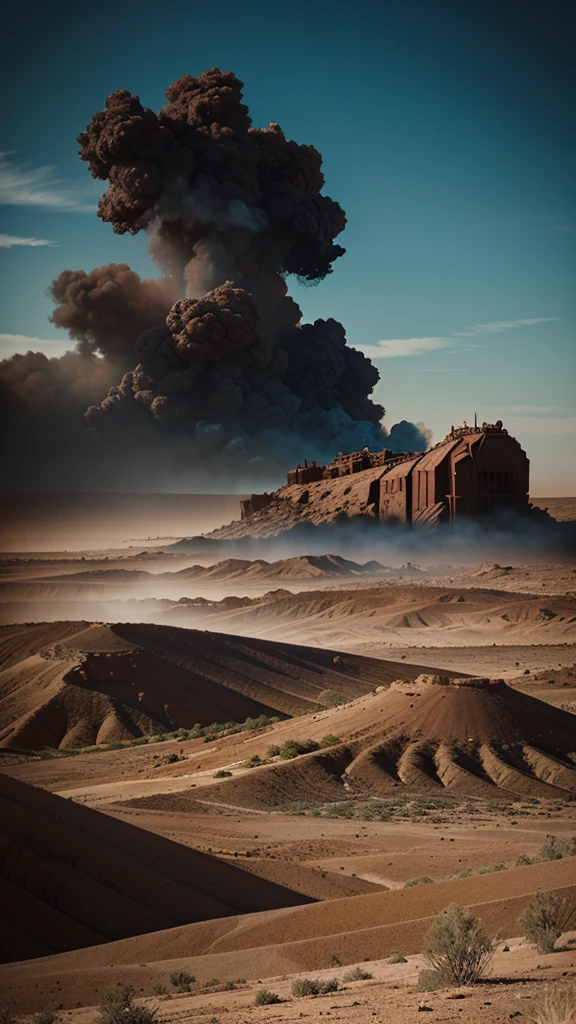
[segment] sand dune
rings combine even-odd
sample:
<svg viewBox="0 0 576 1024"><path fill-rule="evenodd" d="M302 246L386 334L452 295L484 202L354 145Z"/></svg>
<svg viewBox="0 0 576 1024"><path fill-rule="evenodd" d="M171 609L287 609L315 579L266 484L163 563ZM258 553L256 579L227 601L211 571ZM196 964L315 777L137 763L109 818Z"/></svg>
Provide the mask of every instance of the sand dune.
<svg viewBox="0 0 576 1024"><path fill-rule="evenodd" d="M201 981L216 977L223 981L241 976L249 980L302 971L329 968L337 959L343 964L357 963L363 959L380 959L396 949L408 954L421 951L431 918L453 901L473 908L491 934L518 935L518 919L537 888L561 893L573 911L576 906L575 858L529 866L508 873L440 882L432 886L383 892L320 903L190 925L33 961L0 968L0 982L19 1013L41 1008L95 1003L103 989L119 983L132 983L138 991L149 992L154 981L167 982L172 970L187 969Z"/></svg>
<svg viewBox="0 0 576 1024"><path fill-rule="evenodd" d="M3 823L1 905L3 925L0 955L3 960L23 959L88 946L185 923L307 902L307 897L209 856L5 776L0 776L0 813Z"/></svg>
<svg viewBox="0 0 576 1024"><path fill-rule="evenodd" d="M419 668L321 650L164 626L129 624L106 625L73 622L42 625L4 627L0 629L0 711L1 715L0 745L42 750L45 746L71 748L110 742L214 722L240 721L263 714L283 716L318 710L333 703L358 696L396 678L415 678Z"/></svg>
<svg viewBox="0 0 576 1024"><path fill-rule="evenodd" d="M576 716L507 686L502 680L451 680L436 676L422 676L414 683L395 683L383 693L363 702L364 713L347 734L345 717L338 722L341 744L324 751L312 753L222 782L206 791L205 800L263 809L281 807L297 801L327 802L346 799L352 796L369 797L389 796L405 788L438 795L445 791L476 796L497 796L501 793L527 797L563 797L576 795ZM158 797L169 807L170 797Z"/></svg>

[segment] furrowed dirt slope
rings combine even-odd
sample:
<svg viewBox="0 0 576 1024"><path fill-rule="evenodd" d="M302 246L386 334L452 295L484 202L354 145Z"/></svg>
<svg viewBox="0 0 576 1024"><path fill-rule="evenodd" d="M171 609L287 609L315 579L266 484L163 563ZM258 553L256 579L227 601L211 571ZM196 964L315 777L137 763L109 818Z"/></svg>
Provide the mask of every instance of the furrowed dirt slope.
<svg viewBox="0 0 576 1024"><path fill-rule="evenodd" d="M195 614L209 614L210 628L270 638L280 635L294 642L345 646L352 650L376 643L434 646L537 643L546 644L573 642L576 638L576 596L540 596L468 587L461 588L403 584L399 586L384 584L376 586L301 592L294 594L281 590L250 601L233 610L187 608L185 603L159 613L162 620L191 625Z"/></svg>
<svg viewBox="0 0 576 1024"><path fill-rule="evenodd" d="M261 714L287 716L315 711L339 701L354 698L396 678L414 679L420 668L329 651L165 626L130 624L107 625L71 622L0 628L0 745L31 749L79 747L122 740L212 722L242 721Z"/></svg>
<svg viewBox="0 0 576 1024"><path fill-rule="evenodd" d="M127 983L148 994L154 982L168 983L172 971L185 969L202 981L216 977L222 981L243 977L249 980L333 967L336 957L342 965L388 956L395 949L406 955L422 951L432 918L452 902L473 908L490 934L518 935L518 920L536 890L555 891L567 901L569 927L573 926L576 891L575 876L576 858L523 867L512 872L447 881L432 885L352 897L323 903L184 926L167 931L25 963L8 965L0 969L0 982L16 1012L26 1013L43 1008L95 1003L104 989Z"/></svg>
<svg viewBox="0 0 576 1024"><path fill-rule="evenodd" d="M576 797L576 716L505 685L502 680L452 679L436 676L422 676L414 683L395 683L384 692L364 701L364 721L347 734L339 727L341 744L222 782L206 791L205 800L263 809L284 806L297 801L328 802L350 798L390 796L404 788L439 796L444 790L475 796Z"/></svg>
<svg viewBox="0 0 576 1024"><path fill-rule="evenodd" d="M3 961L22 959L88 946L185 923L310 902L306 896L245 872L235 866L5 776L0 776L0 816L2 820L0 908L3 923L0 956Z"/></svg>

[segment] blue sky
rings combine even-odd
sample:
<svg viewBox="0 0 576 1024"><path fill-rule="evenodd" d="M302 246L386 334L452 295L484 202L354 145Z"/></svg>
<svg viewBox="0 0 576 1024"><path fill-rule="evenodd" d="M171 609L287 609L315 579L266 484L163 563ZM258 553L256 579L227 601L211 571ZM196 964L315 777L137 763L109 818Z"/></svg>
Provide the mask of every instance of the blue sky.
<svg viewBox="0 0 576 1024"><path fill-rule="evenodd" d="M466 0L344 5L296 2L284 7L252 2L199 6L177 0L169 5L102 3L97 7L60 4L57 19L48 5L10 6L2 68L4 107L0 168L1 355L31 347L60 355L67 341L47 320L52 307L45 290L60 270L124 261L145 277L157 274L146 254L146 237L118 237L92 212L101 191L77 156L76 137L112 90L126 87L155 109L162 105L165 88L179 76L217 66L234 71L245 83L245 95L255 125L278 121L289 137L314 144L323 153L327 192L346 209L349 224L340 240L348 250L327 280L312 288L289 283L307 319L332 316L346 324L349 342L376 358L382 379L376 394L386 407L388 425L400 418L425 421L439 440L454 421L502 418L531 457L534 494L576 494L574 447L576 428L576 312L574 295L576 226L573 50L575 28L568 3L539 4Z"/></svg>

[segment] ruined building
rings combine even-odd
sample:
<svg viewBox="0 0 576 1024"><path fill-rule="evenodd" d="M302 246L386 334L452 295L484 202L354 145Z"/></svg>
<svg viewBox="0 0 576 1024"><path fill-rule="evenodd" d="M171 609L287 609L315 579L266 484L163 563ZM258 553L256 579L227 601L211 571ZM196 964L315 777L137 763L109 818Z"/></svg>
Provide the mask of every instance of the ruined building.
<svg viewBox="0 0 576 1024"><path fill-rule="evenodd" d="M463 517L482 517L503 506L522 512L528 509L529 461L519 442L504 429L501 420L493 424L453 427L444 440L425 452L401 453L384 450L374 453L367 450L347 454L339 453L333 463L323 466L303 464L287 473L287 484L276 493L255 495L241 504L242 519L261 514L273 516L288 506L314 506L314 519L331 519L336 514L372 516L383 520L430 525Z"/></svg>

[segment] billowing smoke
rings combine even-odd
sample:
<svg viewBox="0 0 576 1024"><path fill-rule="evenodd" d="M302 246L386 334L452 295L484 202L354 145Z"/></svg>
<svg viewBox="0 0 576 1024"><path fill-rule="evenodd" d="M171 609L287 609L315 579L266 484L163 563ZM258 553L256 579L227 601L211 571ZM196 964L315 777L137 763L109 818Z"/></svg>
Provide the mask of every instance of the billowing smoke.
<svg viewBox="0 0 576 1024"><path fill-rule="evenodd" d="M50 292L57 306L50 319L58 327L64 328L77 343L77 350L83 355L101 355L120 365L133 365L139 339L143 332L155 326L164 319L177 295L173 282L169 279L142 279L125 264L109 264L87 273L83 270L65 271L51 284Z"/></svg>
<svg viewBox="0 0 576 1024"><path fill-rule="evenodd" d="M427 446L427 432L402 420L387 433L380 424L385 410L370 398L380 375L367 357L347 345L343 326L331 318L302 325L300 308L288 294L285 278L291 274L311 283L322 280L345 250L335 241L346 225L342 207L323 193L322 156L311 146L288 141L277 124L254 129L242 98L242 83L231 73L212 69L197 77L185 76L167 90L168 103L157 115L127 91L114 92L79 137L80 153L94 177L110 183L99 204L99 216L119 233L147 231L151 255L162 271L161 280L142 280L123 263L91 271L65 271L51 286L57 307L51 320L71 333L88 374L113 367L116 383L90 402L85 417L94 451L124 451L131 465L165 459L191 467L209 457L212 473L221 468L236 477L280 473L295 459L331 460L338 450L371 449L418 450ZM12 361L0 368L0 376L22 414L22 394L35 388L25 381L12 388L15 369ZM61 388L47 385L44 409L56 402L60 413L67 403Z"/></svg>

